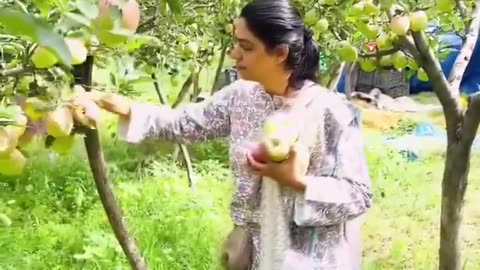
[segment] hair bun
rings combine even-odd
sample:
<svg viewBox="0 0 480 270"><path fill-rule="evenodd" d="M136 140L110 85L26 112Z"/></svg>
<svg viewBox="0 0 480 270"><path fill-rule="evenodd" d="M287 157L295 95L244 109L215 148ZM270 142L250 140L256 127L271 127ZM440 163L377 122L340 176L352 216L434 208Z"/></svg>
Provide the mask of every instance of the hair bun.
<svg viewBox="0 0 480 270"><path fill-rule="evenodd" d="M305 27L304 30L304 43L310 42L312 40L313 36L313 34L311 30Z"/></svg>

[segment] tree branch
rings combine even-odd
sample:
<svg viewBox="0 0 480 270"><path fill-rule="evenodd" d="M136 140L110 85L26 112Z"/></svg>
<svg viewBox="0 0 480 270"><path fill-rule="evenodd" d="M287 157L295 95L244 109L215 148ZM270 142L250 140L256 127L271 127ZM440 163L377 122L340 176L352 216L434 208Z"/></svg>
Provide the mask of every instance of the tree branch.
<svg viewBox="0 0 480 270"><path fill-rule="evenodd" d="M464 73L470 60L478 38L480 23L480 5L476 5L472 15L472 20L467 31L466 38L464 44L461 49L456 59L452 69L449 75L448 81L451 86L454 95L459 97L460 91L460 87ZM457 4L463 1L457 0Z"/></svg>
<svg viewBox="0 0 480 270"><path fill-rule="evenodd" d="M477 131L480 123L480 93L475 93L469 97L468 106L465 113L464 120L462 126L462 133L461 142L464 147L471 147L472 144L476 136Z"/></svg>
<svg viewBox="0 0 480 270"><path fill-rule="evenodd" d="M189 183L189 187L193 189L195 189L195 184L194 179L193 168L190 155L188 151L188 150L184 144L178 144L184 158L184 160L187 172L187 176ZM161 91L159 81L155 73L151 73L153 74L151 76L154 82L154 87L158 97L161 104L165 105L169 104L167 98L163 92Z"/></svg>
<svg viewBox="0 0 480 270"><path fill-rule="evenodd" d="M84 142L90 167L99 196L113 231L125 254L132 269L137 270L148 270L148 267L145 260L144 260L135 240L129 233L127 223L125 218L112 190L112 184L108 174L108 170L101 145L99 135L97 129L87 129L85 135ZM82 64L74 67L73 72L75 82L87 86L85 89L89 93L91 90L93 73L92 72L94 59L93 56L88 56L86 61Z"/></svg>
<svg viewBox="0 0 480 270"><path fill-rule="evenodd" d="M449 83L444 75L440 64L433 51L430 47L427 41L427 38L423 32L411 32L415 43L415 46L418 51L421 65L429 77L429 79L432 84L433 89L438 97L443 109L446 121L447 131L448 139L456 141L457 137L457 131L462 118L462 111L458 99L454 94Z"/></svg>
<svg viewBox="0 0 480 270"><path fill-rule="evenodd" d="M359 56L365 58L380 57L392 54L400 50L400 47L396 47L388 50L375 52L376 53L359 53Z"/></svg>
<svg viewBox="0 0 480 270"><path fill-rule="evenodd" d="M417 62L417 64L418 62L420 65L423 60L418 50L417 49L415 44L412 38L408 36L401 36L403 37L399 37L402 44L413 57Z"/></svg>
<svg viewBox="0 0 480 270"><path fill-rule="evenodd" d="M455 0L457 7L458 8L463 19L463 20L467 20L469 16L468 15L467 7L466 6L465 2L462 0Z"/></svg>
<svg viewBox="0 0 480 270"><path fill-rule="evenodd" d="M33 71L33 68L31 67L15 67L17 68L8 69L0 71L0 77L12 77L24 75L25 73L29 73Z"/></svg>
<svg viewBox="0 0 480 270"><path fill-rule="evenodd" d="M222 43L221 48L219 61L217 65L211 90L210 92L212 96L217 90L218 82L218 81L224 65L225 59L227 52L228 47L225 43L224 45L224 41L222 38Z"/></svg>
<svg viewBox="0 0 480 270"><path fill-rule="evenodd" d="M192 72L183 84L181 89L178 95L177 94L177 98L175 101L172 106L172 108L175 108L180 105L184 98L187 94L188 93L193 82L194 73Z"/></svg>
<svg viewBox="0 0 480 270"><path fill-rule="evenodd" d="M141 33L151 30L155 25L155 24L157 17L155 16L151 18L150 18L146 21L143 22L138 28L138 32Z"/></svg>

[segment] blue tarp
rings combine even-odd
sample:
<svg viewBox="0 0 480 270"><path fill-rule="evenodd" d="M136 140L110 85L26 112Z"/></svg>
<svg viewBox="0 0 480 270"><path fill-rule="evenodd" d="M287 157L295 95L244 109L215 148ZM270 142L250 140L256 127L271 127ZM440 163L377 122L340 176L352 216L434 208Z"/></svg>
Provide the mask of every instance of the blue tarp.
<svg viewBox="0 0 480 270"><path fill-rule="evenodd" d="M447 140L446 132L438 127L429 122L419 122L411 132L400 137L390 136L385 137L385 143L403 155L408 161L414 161L433 153L443 152L446 150ZM472 151L478 151L480 146L477 138L472 145Z"/></svg>
<svg viewBox="0 0 480 270"><path fill-rule="evenodd" d="M476 92L480 90L480 42L477 42L469 64L464 74L462 82L460 87L462 92L469 94ZM438 35L440 42L448 44L452 51L446 58L441 61L442 70L447 77L450 72L463 43L462 38L453 33L451 33ZM413 75L410 80L410 93L414 94L422 92L428 92L432 91L430 82L419 81L416 75ZM345 75L342 75L339 82L338 89L339 92L344 92L345 82ZM435 30L433 25L431 25L429 30Z"/></svg>

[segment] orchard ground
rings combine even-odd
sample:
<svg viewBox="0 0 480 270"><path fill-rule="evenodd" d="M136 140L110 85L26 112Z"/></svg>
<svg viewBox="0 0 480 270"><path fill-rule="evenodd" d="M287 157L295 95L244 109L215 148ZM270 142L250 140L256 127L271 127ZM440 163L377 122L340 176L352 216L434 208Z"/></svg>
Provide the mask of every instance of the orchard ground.
<svg viewBox="0 0 480 270"><path fill-rule="evenodd" d="M220 141L189 146L194 158L194 167L199 186L199 193L193 194L188 188L185 170L172 163L170 156L172 145L148 142L139 146L128 145L115 138L116 120L106 113L100 128L104 150L118 198L128 220L130 231L138 241L151 269L160 270L189 269L220 269L215 263L219 245L230 228L229 203L232 190L232 179L228 168L226 143ZM130 269L112 232L96 192L86 158L83 142L79 140L77 146L78 153L63 157L57 157L34 145L29 149L29 166L24 175L17 179L4 177L0 179L0 213L4 213L13 221L10 227L0 225L0 270L79 269ZM390 150L381 144L381 133L404 134L413 123L424 118L443 126L443 115L405 115L364 111L364 132L369 165L375 193L374 205L370 210L363 230L364 248L364 269L433 269L437 267L441 181L444 155L442 149L411 163L394 150ZM480 209L476 206L480 201L480 156L475 153L472 160L469 189L467 193L464 223L462 227L463 251L467 269L475 269L474 265L480 265L480 235L477 228L480 224ZM158 102L152 85L145 83L136 87L144 93L141 99ZM436 101L430 93L415 97L425 102ZM166 89L173 89L166 75L161 78ZM211 76L202 76L203 85L210 85ZM96 81L105 81L102 72L96 72ZM168 93L171 100L177 95L173 90Z"/></svg>

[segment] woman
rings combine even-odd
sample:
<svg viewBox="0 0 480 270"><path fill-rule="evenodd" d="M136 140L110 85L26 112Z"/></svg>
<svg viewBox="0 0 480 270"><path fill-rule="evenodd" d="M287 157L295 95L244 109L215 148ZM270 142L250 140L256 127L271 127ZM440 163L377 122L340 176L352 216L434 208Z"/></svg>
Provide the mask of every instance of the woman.
<svg viewBox="0 0 480 270"><path fill-rule="evenodd" d="M358 237L360 232L357 226L352 232L348 230L351 222L364 213L370 207L372 198L371 186L364 155L361 133L358 121L350 104L317 84L317 71L319 67L319 51L310 31L306 29L298 12L287 0L254 0L243 8L238 19L234 21L234 36L237 42L231 53L241 78L217 92L208 100L174 109L168 107L138 103L117 95L108 95L97 101L101 107L119 116L119 134L122 139L134 143L153 137L174 142L189 143L224 137L230 138L230 151L231 165L236 182L231 209L232 218L236 228L229 243L230 248L240 243L230 243L243 235L243 244L252 241L251 253L245 254L249 249L231 251L230 255L239 255L248 261L247 268L257 270L297 269L306 270L334 269L339 270L360 269L359 250L358 242L355 246L349 236ZM259 136L263 120L274 112L285 108L297 101L299 96L305 97L303 118L298 120L304 123L307 129L316 130L314 138L307 147L310 155L308 167L303 166L298 149L293 149L288 159L281 163L259 163L252 159L247 150L248 144ZM269 194L262 193L263 177L273 179L281 188L281 211L277 212L287 223L287 241L268 242L264 240L273 235L274 227L261 228L263 217L276 209L262 209L262 199Z"/></svg>

